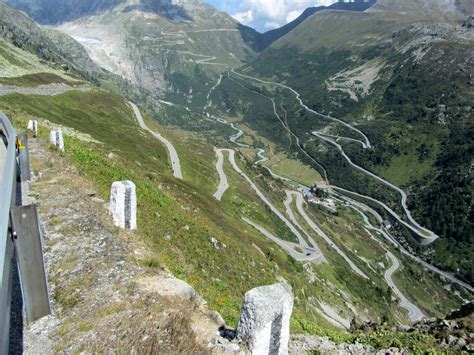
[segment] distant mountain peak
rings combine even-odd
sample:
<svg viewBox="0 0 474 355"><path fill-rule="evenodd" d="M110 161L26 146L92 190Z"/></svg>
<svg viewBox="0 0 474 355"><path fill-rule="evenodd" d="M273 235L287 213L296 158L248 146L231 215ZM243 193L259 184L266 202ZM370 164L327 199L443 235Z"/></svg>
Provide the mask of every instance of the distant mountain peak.
<svg viewBox="0 0 474 355"><path fill-rule="evenodd" d="M263 34L263 39L264 47L268 46L291 31L297 27L302 23L308 18L313 15L321 11L326 10L335 10L358 11L364 11L366 10L375 4L377 0L357 0L353 2L347 2L340 0L339 1L329 6L310 7L304 10L302 14L297 18L286 25L280 28L275 29L267 32Z"/></svg>
<svg viewBox="0 0 474 355"><path fill-rule="evenodd" d="M8 4L29 14L35 20L41 24L56 25L64 22L73 21L81 17L93 15L119 8L122 12L129 12L135 10L154 13L162 15L166 17L175 18L180 17L187 20L190 16L186 13L189 9L192 11L205 4L200 0L3 0Z"/></svg>
<svg viewBox="0 0 474 355"><path fill-rule="evenodd" d="M460 17L474 12L474 1L470 0L378 0L377 3L368 11L385 11L398 12L403 14L416 16L420 19L424 19L428 18L438 20L450 18L458 19Z"/></svg>

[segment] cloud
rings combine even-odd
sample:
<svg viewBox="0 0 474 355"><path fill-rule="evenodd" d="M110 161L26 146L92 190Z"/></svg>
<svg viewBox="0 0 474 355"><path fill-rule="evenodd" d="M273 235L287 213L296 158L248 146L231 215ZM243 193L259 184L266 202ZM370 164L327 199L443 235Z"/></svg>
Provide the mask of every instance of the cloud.
<svg viewBox="0 0 474 355"><path fill-rule="evenodd" d="M269 21L264 24L265 28L270 30L273 29L278 28L282 26L280 23L273 21Z"/></svg>
<svg viewBox="0 0 474 355"><path fill-rule="evenodd" d="M253 22L253 15L252 10L248 10L248 11L236 13L231 16L238 21L243 24L249 24Z"/></svg>
<svg viewBox="0 0 474 355"><path fill-rule="evenodd" d="M286 22L288 23L294 20L300 16L302 12L303 11L295 10L289 13L286 18Z"/></svg>
<svg viewBox="0 0 474 355"><path fill-rule="evenodd" d="M227 2L226 8L229 9L229 6L235 7L233 17L242 23L256 28L259 30L264 30L281 26L297 18L306 8L314 6L329 5L336 1L334 0L244 0L232 2L232 0Z"/></svg>

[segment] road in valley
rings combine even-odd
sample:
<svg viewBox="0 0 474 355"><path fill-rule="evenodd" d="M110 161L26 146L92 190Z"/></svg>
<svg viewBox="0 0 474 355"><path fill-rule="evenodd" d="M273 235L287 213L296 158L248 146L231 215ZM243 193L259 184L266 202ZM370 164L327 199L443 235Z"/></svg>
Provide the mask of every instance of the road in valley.
<svg viewBox="0 0 474 355"><path fill-rule="evenodd" d="M297 238L299 240L304 239L301 235L296 229L284 216L266 197L260 190L254 182L240 169L235 160L235 151L230 149L226 149L229 153L229 160L234 170L246 180L254 191L255 191L257 195L269 208L291 231Z"/></svg>
<svg viewBox="0 0 474 355"><path fill-rule="evenodd" d="M426 244L430 244L438 238L436 234L418 224L412 216L407 206L407 196L405 192L396 186L372 173L358 166L351 161L341 146L318 132L313 132L314 135L323 140L336 146L340 151L345 159L349 161L351 165L366 174L378 180L378 181L395 190L401 195L401 204L408 219L413 226L409 227L409 228L422 238ZM239 76L260 82L281 87L291 91L296 97L301 106L307 111L314 114L340 123L361 135L365 142L358 141L366 148L370 148L372 147L370 142L363 132L349 124L339 119L328 116L314 111L304 104L299 93L290 87L282 84L263 80L250 76L239 73L232 69L231 72ZM281 118L276 111L275 101L271 98L273 104L274 112L276 116L288 131L295 137L297 137L288 126ZM404 221L396 214L391 214L406 226L410 225ZM305 155L309 156L297 139L297 143L301 150L305 151ZM342 139L350 139L352 138L333 136ZM386 205L377 200L381 205L386 206ZM253 90L247 89L253 92ZM315 160L311 158L313 162Z"/></svg>
<svg viewBox="0 0 474 355"><path fill-rule="evenodd" d="M421 265L425 268L452 282L457 284L469 291L469 292L474 293L474 287L458 279L451 274L441 270L419 258L418 256L414 255L405 249L396 239L391 236L382 228L378 228L374 227L369 223L366 227L371 230L374 230L382 234L383 237L391 244L395 247L403 254L410 258ZM345 196L339 195L353 204L352 208L365 216L364 220L368 220L364 213L355 207L359 207L366 212L371 213L379 222L381 218L379 214L370 207L359 202L351 199Z"/></svg>
<svg viewBox="0 0 474 355"><path fill-rule="evenodd" d="M271 82L260 79L250 76L239 73L232 69L231 71L233 74L263 83L278 86L288 90L295 94L296 98L301 106L307 111L323 118L337 122L343 125L353 131L354 131L363 137L366 147L371 148L371 144L367 136L363 132L344 121L327 115L322 114L309 108L308 106L304 104L303 100L301 99L301 95L294 89L285 85L279 83Z"/></svg>
<svg viewBox="0 0 474 355"><path fill-rule="evenodd" d="M400 267L399 261L391 252L387 251L387 257L392 261L392 266L385 272L384 277L387 283L392 290L399 299L400 301L400 307L404 308L408 310L408 315L409 319L413 322L421 321L425 316L418 307L409 301L401 292L397 287L393 281L392 276Z"/></svg>
<svg viewBox="0 0 474 355"><path fill-rule="evenodd" d="M366 229L372 239L376 241L386 252L387 258L391 260L392 266L384 272L384 277L385 281L400 301L400 307L406 309L408 312L408 317L412 322L416 322L424 318L425 316L422 312L414 303L410 302L398 288L393 280L393 274L398 271L400 267L400 263L393 253L390 252L383 242L374 237L369 230L377 232L384 236L387 240L395 246L397 246L396 241L386 232L381 228L374 227L367 216L363 211L361 207L354 205L349 206L363 217ZM367 212L372 213L372 210Z"/></svg>
<svg viewBox="0 0 474 355"><path fill-rule="evenodd" d="M296 228L266 197L257 186L238 166L235 159L235 151L231 149L216 149L218 156L218 164L219 162L219 155L223 157L223 152L227 152L230 164L235 171L248 182L251 188L255 191L257 195L268 207L290 230L300 243L305 240ZM283 241L282 239L278 238L277 239L286 245L285 250L291 249L291 256L299 255L297 260L308 260L307 256L316 263L320 263L326 260L319 249L320 248L312 248L306 244L301 244ZM219 171L220 181L218 189L215 195L222 197L221 192L226 190L219 188L225 186L227 178L223 169L219 166L218 173ZM262 227L255 224L256 223L245 221L258 230L265 236L273 240L274 236L270 237L271 234ZM294 248L296 247L300 248L303 252L299 252Z"/></svg>
<svg viewBox="0 0 474 355"><path fill-rule="evenodd" d="M302 194L298 192L294 192L294 196L296 197L296 206L299 213L304 219L307 224L320 236L348 263L353 271L364 278L369 280L369 278L361 269L357 267L347 255L343 252L319 226L315 223L313 221L306 213L303 206L304 199Z"/></svg>
<svg viewBox="0 0 474 355"><path fill-rule="evenodd" d="M160 134L152 130L146 125L144 121L141 113L138 107L133 103L129 102L135 114L137 120L141 128L149 132L163 144L165 145L168 151L172 166L173 172L174 177L178 179L183 179L183 177L179 158L176 150L170 141L169 141L164 137Z"/></svg>
<svg viewBox="0 0 474 355"><path fill-rule="evenodd" d="M407 195L402 189L371 172L352 162L350 158L345 152L341 145L334 141L330 139L325 137L318 132L313 132L312 134L317 137L323 140L336 147L347 162L352 166L365 174L370 176L385 185L393 189L398 192L401 196L401 203L406 215L409 220L416 228L411 227L404 221L393 211L384 204L379 201L374 199L371 199L380 202L381 205L398 220L417 234L424 239L426 244L429 244L435 241L438 237L436 234L428 230L417 223L413 218L408 208L407 203ZM429 237L422 233L429 234Z"/></svg>
<svg viewBox="0 0 474 355"><path fill-rule="evenodd" d="M327 260L324 256L316 242L309 233L306 232L306 231L301 225L298 221L291 208L291 205L293 201L293 196L295 196L300 193L299 192L286 190L287 199L284 202L284 207L285 205L286 212L290 219L292 223L304 233L312 245L313 248L319 250L319 251L324 259L324 263L325 261L327 264ZM310 247L304 239L300 241L300 245Z"/></svg>
<svg viewBox="0 0 474 355"><path fill-rule="evenodd" d="M474 293L474 287L458 279L452 275L437 268L409 252L397 241L383 230L374 227L369 229L378 231L386 238L388 242L397 247L400 251L402 253L429 270L452 282L461 286L472 293ZM420 231L417 230L412 226L403 220L392 210L384 203L373 198L348 190L335 186L328 186L333 189L332 193L337 195L336 190L356 195L372 201L380 205L385 209L401 223L414 232L419 235ZM263 96L272 101L274 113L281 123L296 140L299 148L309 159L322 168L327 180L327 175L323 167L320 166L304 149L299 141L299 137L295 135L277 113L275 103L273 99L247 88L248 90ZM361 208L365 211L374 215L377 220L381 223L383 222L382 217L370 207L360 202L351 199L346 196L342 196L347 200L351 201L351 203ZM277 85L289 89L297 95L300 95L292 89L280 84L267 82L268 83ZM370 143L358 141L362 146L371 147ZM238 135L239 139L243 135L242 131L234 127L233 128L239 131ZM290 182L292 181L274 174L270 171L275 178L282 178ZM258 156L262 158L263 151ZM249 77L250 78L260 81L260 79ZM224 119L222 123L228 124ZM233 140L233 143L240 145L234 140ZM241 84L236 82L237 84L242 86ZM339 137L343 139L347 137Z"/></svg>
<svg viewBox="0 0 474 355"><path fill-rule="evenodd" d="M247 88L230 77L228 72L228 78L235 83L245 89L263 97L271 101L272 103L274 114L275 116L280 122L287 131L295 140L296 145L303 154L316 165L320 168L323 173L326 183L329 184L327 173L323 166L318 163L312 156L308 154L301 144L299 138L287 125L285 121L281 118L276 109L276 105L274 99L266 96L261 93ZM282 179L289 180L284 178Z"/></svg>
<svg viewBox="0 0 474 355"><path fill-rule="evenodd" d="M263 235L274 242L278 245L297 261L302 262L308 261L311 262L320 263L320 254L316 251L314 249L301 247L301 245L283 240L273 235L269 231L245 217L242 217L243 220L258 231ZM302 253L296 250L300 249L304 252Z"/></svg>
<svg viewBox="0 0 474 355"><path fill-rule="evenodd" d="M217 200L221 201L222 197L225 192L229 187L229 186L226 174L223 170L224 158L223 151L220 149L215 149L217 158L216 167L220 179L218 187L216 192L214 196Z"/></svg>
<svg viewBox="0 0 474 355"><path fill-rule="evenodd" d="M329 137L335 138L336 142L337 142L340 140L345 140L350 142L354 142L360 144L361 144L363 149L368 149L367 144L362 141L352 138L340 136L330 134L326 133L318 132L321 136L322 135Z"/></svg>

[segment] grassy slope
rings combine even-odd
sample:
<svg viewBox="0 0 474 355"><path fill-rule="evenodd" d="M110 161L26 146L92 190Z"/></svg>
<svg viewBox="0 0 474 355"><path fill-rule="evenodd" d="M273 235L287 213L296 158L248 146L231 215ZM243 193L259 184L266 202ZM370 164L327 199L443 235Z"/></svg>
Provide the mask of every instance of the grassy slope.
<svg viewBox="0 0 474 355"><path fill-rule="evenodd" d="M433 245L436 252L434 259L437 264L454 272L469 282L474 278L473 270L464 261L473 255L471 213L469 208L474 195L472 176L469 171L471 146L466 139L472 129L472 113L468 113L473 94L465 75L472 68L471 42L459 39L435 37L436 28L426 33L411 26L410 16L402 16L394 11L389 14L332 12L328 11L311 17L300 26L267 49L250 65L241 69L257 76L288 84L300 92L304 101L312 108L354 122L368 135L375 148L367 151L361 151L360 146L344 143L351 159L410 192L410 204L420 222L445 238ZM327 91L325 81L339 72L358 67L375 58L380 58L387 64L380 73L379 80L373 83L371 95L356 102L340 91ZM367 193L367 180L362 184L354 184L357 175L338 164L330 151L326 157L324 145L311 143L307 146L326 167L332 182ZM295 105L285 108L291 112L289 124L306 140L311 129L321 128L316 119L303 114ZM280 143L287 138L273 128L271 110L267 109L266 114L248 115L255 129L265 133L270 138ZM425 46L417 44L410 48L405 46L418 37L435 38L435 41ZM228 88L227 97L235 93L241 94L240 89ZM248 109L237 104L234 110L244 112ZM294 98L283 92L286 102L290 103ZM454 161L452 157L462 153L465 158ZM378 193L372 183L372 195ZM417 59L416 52L426 53ZM449 189L455 191L456 195L450 195ZM459 136L453 132L466 132ZM379 196L388 197L384 191ZM239 98L231 98L235 104ZM393 48L405 48L398 51Z"/></svg>
<svg viewBox="0 0 474 355"><path fill-rule="evenodd" d="M155 140L137 130L132 111L120 98L101 91L96 91L89 93L71 92L53 97L11 95L0 97L0 104L3 110L16 117L43 117L53 122L69 126L86 133L105 144L97 145L87 145L72 138L66 138L67 153L82 172L96 183L100 195L107 198L111 182L130 178L137 183L139 202L139 233L148 241L156 256L156 260L150 260L150 265L166 265L179 277L186 279L204 296L212 308L219 310L231 324L235 324L242 296L248 289L260 285L275 282L277 275L281 275L299 289L306 287L300 266L296 266L278 247L270 244L252 229L247 227L238 217L241 210L271 230L280 223L260 205L243 182L239 181L245 197L232 197L229 203L234 209L222 208L209 193L210 187L172 180L166 152L163 147ZM216 251L211 242L212 237L227 246ZM115 152L117 161L107 159L106 152ZM300 313L301 321L313 323L304 313ZM263 257L253 244L257 245L268 257ZM214 164L212 156L208 167ZM189 166L184 159L185 170ZM235 176L231 181L237 182ZM227 168L230 177L232 172ZM306 302L301 300L300 306Z"/></svg>
<svg viewBox="0 0 474 355"><path fill-rule="evenodd" d="M11 95L0 98L0 105L6 112L12 114L17 124L24 125L28 117L42 117L56 123L72 127L81 132L87 133L104 144L86 143L72 137L66 137L66 154L86 177L94 182L99 194L107 199L111 182L126 179L136 181L139 199L139 232L155 255L145 263L153 267L167 265L175 275L188 281L203 295L211 307L221 312L230 324L235 324L243 293L252 287L274 282L281 276L291 283L297 296L292 325L294 331L331 335L334 339L349 340L354 336L332 331L331 326L313 310L314 296L328 302L341 303L338 289L344 290L356 305L366 306L373 317L381 316L387 312L387 307L376 288L357 278L351 277L344 265L337 262L332 266L315 266L314 271L321 282L310 284L301 264L296 263L276 246L270 243L240 220L240 214L246 215L280 236L284 228L261 204L240 177L236 175L227 162L225 168L232 186L220 205L211 196L215 182L210 179L201 180L197 176L202 169L210 172L214 163L213 156L207 163L203 157L211 151L209 146L195 138L188 137L192 142L192 150L185 150L183 139L176 139L178 151L185 157L183 165L191 182L182 182L172 179L166 152L158 142L139 130L130 107L120 98L99 90L86 93L71 92L53 97ZM266 188L268 181L256 179L272 200L282 202L283 196L278 191ZM221 246L218 250L213 247L211 238L218 240ZM106 158L106 154L112 151L117 155L113 160ZM241 167L247 169L245 162L239 161ZM43 129L41 135L48 136Z"/></svg>
<svg viewBox="0 0 474 355"><path fill-rule="evenodd" d="M67 83L72 84L82 82L79 78L73 76L65 73L56 65L52 65L42 61L32 54L16 47L0 39L0 84L24 86L36 86L40 84L59 83Z"/></svg>
<svg viewBox="0 0 474 355"><path fill-rule="evenodd" d="M144 116L150 126L164 132L175 145L182 158L186 182L173 180L166 150L148 134L139 130L131 109L122 98L100 90L90 92L70 92L52 97L13 95L0 97L0 108L13 116L16 123L24 127L27 119L33 117L43 118L90 135L103 144L86 143L74 137L66 137L67 155L85 176L93 181L102 197L107 200L111 182L129 178L137 183L139 199L139 232L155 255L145 263L152 267L168 266L174 274L190 282L204 297L211 307L221 312L231 325L236 323L243 293L252 287L274 282L282 277L291 283L297 296L292 325L294 331L330 335L335 339L351 340L354 336L336 330L315 311L316 298L345 307L340 290L357 306L366 307L371 318L378 319L390 312L399 311L382 296L379 288L353 277L347 267L335 256L330 256L334 264L313 267L319 281L311 284L301 264L296 263L275 245L269 242L241 221L240 216L244 214L286 240L293 238L282 224L265 208L243 180L231 168L226 161L225 168L232 186L221 204L211 197L217 184L212 147L195 134L172 128L163 128ZM279 207L284 197L280 186L255 170L239 157L239 163ZM40 75L35 78L37 84L49 83L48 77ZM350 225L352 217L346 214L338 223ZM358 239L359 231L340 243L352 243L352 238ZM213 246L211 237L222 243L217 251ZM105 157L111 151L117 157L111 160ZM336 233L343 233L344 228L338 225ZM42 129L41 134L44 139L48 132Z"/></svg>

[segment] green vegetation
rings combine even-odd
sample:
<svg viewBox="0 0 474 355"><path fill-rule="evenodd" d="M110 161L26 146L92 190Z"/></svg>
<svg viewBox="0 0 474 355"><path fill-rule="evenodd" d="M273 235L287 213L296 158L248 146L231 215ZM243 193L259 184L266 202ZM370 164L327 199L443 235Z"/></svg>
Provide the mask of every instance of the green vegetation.
<svg viewBox="0 0 474 355"><path fill-rule="evenodd" d="M352 276L343 262L337 260L338 256L331 256L331 265L312 266L319 282L309 284L303 266L241 221L240 216L245 215L274 233L283 237L288 233L278 220L264 208L256 196L226 161L225 168L231 187L219 205L211 196L216 183L210 179L200 180L193 176L201 168L212 171L215 159L211 147L201 144L190 134L175 130L166 130L169 138L178 145L190 183L173 180L166 153L157 140L142 134L134 120L133 112L120 98L99 90L88 92L70 92L52 97L10 95L0 98L1 106L24 126L28 117L43 117L52 122L73 128L103 143L87 143L74 134L66 136L66 159L70 159L83 175L94 182L99 195L107 199L111 182L130 178L136 183L139 200L138 231L153 252L153 257L142 262L145 267L155 268L165 264L177 276L192 284L203 296L212 308L218 310L231 325L237 322L242 295L250 288L275 282L278 276L289 281L298 296L292 322L293 331L330 336L333 340L352 339L354 335L335 329L317 313L304 311L315 307L314 296L334 305L346 306L336 293L343 289L357 307L368 307L375 320L389 317L396 305L388 301L382 281L377 281L382 287L369 285L363 280ZM274 203L281 204L284 198L279 185L262 172L257 176L252 164L239 155L239 163ZM58 300L65 308L79 301L72 292L69 298ZM341 229L353 217L348 215L336 223ZM353 232L341 245L359 237L359 232ZM41 136L47 139L47 133L40 122ZM212 245L211 237L218 241L219 250ZM180 146L180 141L192 141L188 151L184 142ZM116 158L108 159L107 152L114 152ZM187 162L196 160L197 167ZM334 232L343 235L343 229ZM156 159L150 158L150 151Z"/></svg>
<svg viewBox="0 0 474 355"><path fill-rule="evenodd" d="M66 136L66 158L72 160L82 174L94 182L99 195L107 199L111 182L119 180L130 179L136 183L139 200L138 230L155 254L155 258L144 262L149 267L167 265L176 276L184 279L193 285L209 303L210 307L220 311L231 326L237 321L243 293L254 287L275 282L277 275L281 275L291 283L296 290L309 288L299 265L288 263L288 256L276 246L271 244L240 219L240 210L269 228L281 224L258 203L257 199L238 175L231 178L236 189L243 189L246 198L230 197L224 208L214 200L205 187L175 180L170 177L171 172L164 149L157 141L139 131L130 108L119 98L101 91L86 92L72 92L52 97L10 95L0 98L1 106L17 120L21 116L23 124L28 117L43 117L57 124L67 125L90 135L103 144L87 143L73 136ZM211 242L211 238L217 239L222 247L216 250ZM315 318L302 312L300 316L308 322ZM108 152L114 152L117 158L111 159L106 157ZM303 297L296 307L303 307L307 301ZM213 157L207 157L209 167L214 165ZM186 151L184 155L193 156L193 151ZM67 306L72 299L63 301ZM231 177L231 168L226 167ZM48 133L42 130L42 137ZM254 273L256 267L260 272ZM314 293L308 290L307 295Z"/></svg>
<svg viewBox="0 0 474 355"><path fill-rule="evenodd" d="M149 134L139 129L132 111L122 97L97 89L86 92L72 91L55 97L14 95L0 96L0 107L24 128L27 118L39 118L42 142L47 139L46 123L66 127L66 154L60 155L93 183L99 196L107 201L111 182L128 179L137 183L139 234L151 252L146 259L136 261L151 270L167 266L175 276L188 281L231 326L237 323L243 293L252 288L284 279L293 287L295 307L291 323L293 332L328 336L335 341L361 342L384 348L395 346L424 352L437 346L430 336L400 333L391 330L393 324L407 319L382 277L388 266L384 248L364 228L360 216L350 208L340 208L336 214L311 204L306 211L331 238L373 281L368 282L351 271L347 263L297 216L303 227L317 242L330 263L318 265L299 263L241 220L244 215L284 240L295 241L295 236L258 198L245 180L234 171L226 159L224 168L231 186L219 203L212 196L217 185L213 145L226 147L228 136L235 132L200 113L206 102L206 96L220 73L253 57L254 53L241 43L240 32L186 33L181 53L165 37L180 29L173 24L157 20L148 24L128 22L124 13L117 17L129 28L127 43L138 64L164 76L152 77L155 81L169 80L172 85L165 99L183 105L157 107L145 88L140 93L112 75L85 70L78 73L108 89L121 92L148 109L147 124L169 138L179 152L185 177L183 181L173 179L166 149ZM363 151L356 144L342 143L354 161L394 182L416 190L417 214L436 231L451 237L438 241L433 259L441 265L461 269L467 280L472 272L460 256L472 260L472 233L465 212L473 202L467 162L472 155L471 131L467 129L469 97L441 96L444 91L468 92L460 74L448 80L456 85L436 87L435 74L426 79L431 67L423 68L410 57L382 44L360 45L377 28L381 39L393 31L388 25L362 13L353 18L368 20L350 32L353 17L346 23L322 34L320 41L311 41L308 32L295 42L281 41L243 71L296 87L311 108L358 124L374 144L374 149ZM297 134L306 150L327 169L330 182L382 199L397 208L400 196L351 168L334 148L310 135L310 131L325 128L330 122L301 109L293 94L272 85L260 84L229 75L212 95L214 114L239 123L255 134L244 137L255 146L265 140L272 143L272 154L312 165L285 126ZM32 32L18 30L4 18L0 33L16 46L39 56L33 67L10 49L11 45L0 41L0 58L10 71L0 82L26 86L68 81L67 71L75 72L75 61L90 65L81 49L56 32L27 41ZM404 268L395 274L395 281L402 291L428 314L438 316L459 304L460 299L442 288L443 283L399 254L397 250L392 250L402 262ZM371 95L354 101L343 91L328 91L325 82L332 76L378 58L387 65L373 84ZM267 170L253 165L254 158L237 152L237 163L276 206L282 211L286 186L270 177ZM370 320L385 325L374 331L345 332L332 326L323 313L323 302L345 319ZM84 276L69 290L56 290L55 299L66 310L82 300L75 290L87 288L90 280ZM349 137L360 138L341 125L332 124L329 131ZM348 48L340 45L341 31L345 31L344 39L359 36ZM209 67L199 62L205 54L219 65ZM451 54L461 66L463 46ZM306 182L312 177L299 171L291 174ZM283 160L282 170L300 167ZM407 33L394 34L393 40L403 42ZM274 99L281 122L275 117L270 97ZM76 330L89 331L91 325L83 322ZM457 190L452 201L447 200L451 188ZM153 39L157 28L167 35ZM323 14L327 26L332 15ZM419 86L429 88L418 96ZM312 17L304 26L314 25ZM433 56L432 66L439 57Z"/></svg>
<svg viewBox="0 0 474 355"><path fill-rule="evenodd" d="M434 253L431 260L438 266L453 272L466 281L473 283L474 270L468 261L474 254L472 203L474 192L471 168L473 151L472 136L473 122L472 109L473 93L465 74L469 69L469 48L465 41L445 36L443 31L433 37L438 39L422 49L415 44L410 50L400 50L394 54L393 48L407 48L419 34L414 28L403 28L404 19L398 18L396 14L382 18L375 14L339 14L327 12L314 15L288 35L268 48L253 62L240 70L257 77L286 84L298 91L306 104L313 109L353 123L367 135L373 145L372 149L362 150L359 144L340 141L353 162L402 187L409 195L409 205L418 221L442 237L433 245ZM299 137L306 150L326 169L330 183L383 200L400 212L398 194L351 168L336 149L310 135L311 131L328 127L332 133L360 139L345 128L303 111L289 90L269 90L267 86L231 75L233 81L225 80L214 95L223 105L220 109L236 115L243 114L245 122L263 136L275 142L281 149L298 154L294 141L275 117L269 100L254 93L262 93L275 99L280 117ZM370 95L359 95L356 102L344 91L328 91L327 81L342 73L359 68L370 60L385 63L370 87ZM429 252L431 248L420 248L408 237L412 247ZM375 34L378 40L361 43ZM389 46L383 39L389 37L392 41ZM243 86L251 90L246 92Z"/></svg>
<svg viewBox="0 0 474 355"><path fill-rule="evenodd" d="M56 83L59 83L71 85L76 85L79 83L69 81L64 78L52 73L40 73L36 74L30 74L17 77L0 78L0 84L7 85L12 85L26 87L35 87L41 85Z"/></svg>

